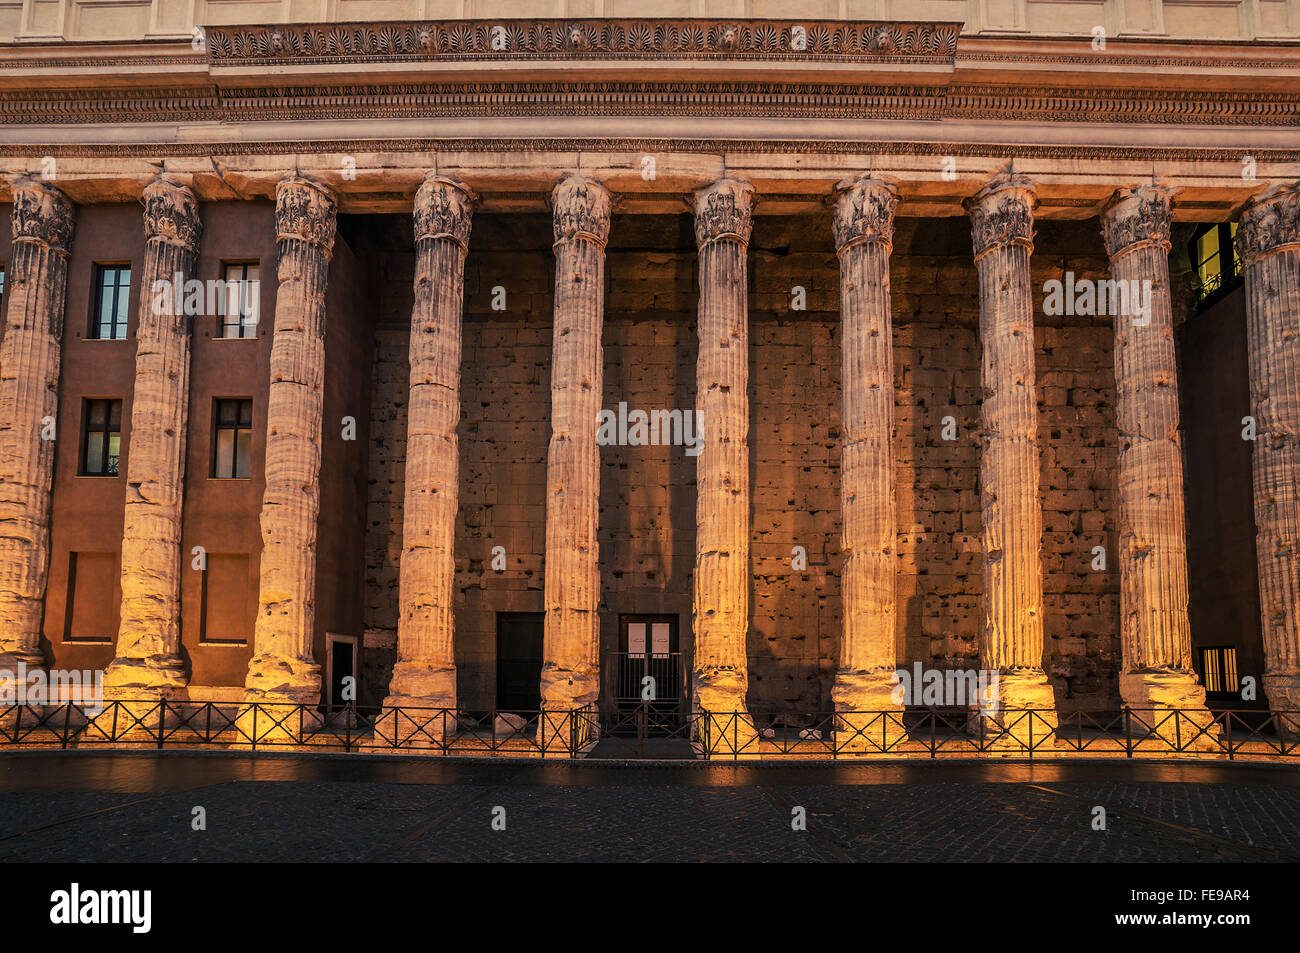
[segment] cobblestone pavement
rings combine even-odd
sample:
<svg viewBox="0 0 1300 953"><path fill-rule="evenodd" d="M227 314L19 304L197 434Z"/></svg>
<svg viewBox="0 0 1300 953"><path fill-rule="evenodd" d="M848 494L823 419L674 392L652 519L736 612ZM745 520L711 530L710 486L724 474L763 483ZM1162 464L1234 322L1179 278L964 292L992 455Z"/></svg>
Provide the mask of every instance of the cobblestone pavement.
<svg viewBox="0 0 1300 953"><path fill-rule="evenodd" d="M1126 764L1081 766L960 765L749 768L484 764L424 765L360 758L294 759L95 755L94 757L0 757L0 861L807 861L1300 861L1300 772L1272 767L1209 769ZM206 813L206 831L191 829L196 806ZM1106 830L1093 830L1097 807L1105 809ZM793 830L792 817L806 814L806 830Z"/></svg>

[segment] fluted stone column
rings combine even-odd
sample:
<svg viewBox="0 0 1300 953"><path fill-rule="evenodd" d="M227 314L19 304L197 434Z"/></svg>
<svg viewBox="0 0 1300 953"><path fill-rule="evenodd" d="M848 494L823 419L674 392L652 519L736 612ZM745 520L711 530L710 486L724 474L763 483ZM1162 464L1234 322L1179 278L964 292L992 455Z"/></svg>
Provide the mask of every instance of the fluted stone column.
<svg viewBox="0 0 1300 953"><path fill-rule="evenodd" d="M64 325L68 257L75 224L74 208L62 193L37 179L24 177L13 183L12 250L6 273L6 330L0 350L0 681L17 678L18 666L39 667L44 663L40 643L48 571L50 502L54 463L62 332ZM71 449L64 452L76 452L77 434L66 434Z"/></svg>
<svg viewBox="0 0 1300 953"><path fill-rule="evenodd" d="M278 278L268 400L268 430L265 447L265 488L260 519L263 547L260 560L259 603L254 635L254 651L246 679L245 702L318 704L321 684L319 666L313 656L316 583L316 554L324 376L325 292L336 227L336 202L330 190L311 179L291 174L278 184L276 211ZM262 715L257 732L260 741L271 727ZM290 739L298 723L296 715L282 729ZM252 715L242 712L239 724L247 730Z"/></svg>
<svg viewBox="0 0 1300 953"><path fill-rule="evenodd" d="M1118 191L1103 210L1102 229L1115 286L1128 290L1112 300L1130 303L1127 309L1116 308L1114 362L1119 440L1116 478L1119 528L1120 630L1123 661L1119 682L1122 699L1146 724L1165 720L1159 711L1144 714L1141 709L1178 709L1202 724L1209 722L1204 690L1197 682L1191 660L1183 468L1176 359L1169 283L1170 193L1158 187L1143 187Z"/></svg>
<svg viewBox="0 0 1300 953"><path fill-rule="evenodd" d="M133 393L121 563L122 602L116 656L104 674L105 696L110 699L176 698L184 693L186 679L180 654L180 596L182 504L189 389L191 316L175 312L180 292L172 286L194 278L202 228L197 200L191 190L165 174L152 181L143 192L146 247L138 309L136 371Z"/></svg>
<svg viewBox="0 0 1300 953"><path fill-rule="evenodd" d="M840 265L842 389L842 452L841 485L844 563L842 573L843 619L838 668L831 696L837 712L903 711L892 697L897 684L895 643L897 554L893 448L894 406L889 264L897 199L893 186L865 176L840 185L832 224ZM901 717L840 715L845 744L852 748L888 748L901 737Z"/></svg>
<svg viewBox="0 0 1300 953"><path fill-rule="evenodd" d="M982 602L984 621L980 642L981 666L999 677L998 710L984 713L994 723L1008 728L1011 738L1022 742L1029 736L1029 718L1015 710L1042 709L1046 712L1033 718L1034 743L1055 723L1054 696L1043 671L1043 605L1041 571L1042 514L1038 490L1038 456L1035 382L1034 299L1030 268L1034 234L1033 213L1036 201L1032 184L1022 176L1002 174L966 203L972 220L973 249L979 277L982 399L980 473L984 560Z"/></svg>
<svg viewBox="0 0 1300 953"><path fill-rule="evenodd" d="M397 655L385 707L451 709L447 712L412 712L393 718L382 733L391 740L410 744L441 739L445 731L454 730L457 690L454 651L454 541L458 510L459 466L457 428L460 418L460 380L464 271L475 195L463 185L447 177L429 175L417 193L414 208L416 259L409 360L410 366Z"/></svg>
<svg viewBox="0 0 1300 953"><path fill-rule="evenodd" d="M1236 242L1244 265L1251 406L1257 435L1251 451L1262 631L1265 665L1263 686L1273 712L1300 712L1300 182L1272 187L1252 202L1242 215ZM1286 719L1291 731L1300 731L1300 714Z"/></svg>
<svg viewBox="0 0 1300 953"><path fill-rule="evenodd" d="M734 745L753 752L754 728L746 709L750 583L750 527L747 278L747 248L750 237L754 190L748 182L725 177L694 193L694 220L699 259L698 343L696 406L703 447L697 459L696 558L694 577L694 693L699 709L714 714L708 742L716 750L729 751Z"/></svg>
<svg viewBox="0 0 1300 953"><path fill-rule="evenodd" d="M610 227L611 196L599 183L577 174L562 181L552 192L556 264L553 349L551 377L552 427L547 463L544 662L541 675L542 741L548 746L566 744L570 736L569 713L580 708L594 715L599 693L599 621L600 579L598 557L599 457L596 439L603 393L603 329L605 247Z"/></svg>

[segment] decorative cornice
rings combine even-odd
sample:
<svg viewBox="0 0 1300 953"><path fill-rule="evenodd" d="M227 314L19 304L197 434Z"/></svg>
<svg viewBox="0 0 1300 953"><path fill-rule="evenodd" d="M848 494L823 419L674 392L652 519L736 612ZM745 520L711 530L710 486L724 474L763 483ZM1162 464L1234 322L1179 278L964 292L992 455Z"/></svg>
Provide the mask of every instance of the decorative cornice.
<svg viewBox="0 0 1300 953"><path fill-rule="evenodd" d="M877 242L891 248L894 229L894 215L898 200L895 187L881 180L865 176L854 180L842 182L838 185L832 225L832 231L838 253L862 242Z"/></svg>
<svg viewBox="0 0 1300 953"><path fill-rule="evenodd" d="M877 119L1020 121L1203 125L1218 124L1289 128L1300 126L1300 95L1289 92L1252 93L1046 87L894 85L823 82L687 81L665 81L369 83L310 85L64 90L34 89L0 90L0 119L7 125L206 121L234 123L276 120L544 116L692 116L856 119L867 115Z"/></svg>
<svg viewBox="0 0 1300 953"><path fill-rule="evenodd" d="M67 256L75 228L75 210L73 204L57 189L32 176L22 176L13 183L13 205L11 213L12 242L28 242L47 245L52 251Z"/></svg>
<svg viewBox="0 0 1300 953"><path fill-rule="evenodd" d="M472 225L473 208L478 196L463 183L449 177L437 174L429 174L418 190L413 208L414 232L415 241L443 238L452 240L464 250L468 250L468 242Z"/></svg>
<svg viewBox="0 0 1300 953"><path fill-rule="evenodd" d="M752 212L755 202L755 189L750 183L736 178L725 177L694 193L694 222L697 247L702 248L711 243L726 238L733 239L748 245L752 227Z"/></svg>
<svg viewBox="0 0 1300 953"><path fill-rule="evenodd" d="M614 58L838 59L849 61L887 60L903 63L950 63L956 51L961 24L954 22L901 23L809 20L798 23L759 20L729 21L706 19L590 19L531 19L345 24L207 27L207 50L211 64L274 64L288 62L363 62L439 60L488 60Z"/></svg>
<svg viewBox="0 0 1300 953"><path fill-rule="evenodd" d="M553 228L555 245L582 237L603 247L608 240L612 202L610 194L599 182L576 173L566 178L558 184L552 192Z"/></svg>
<svg viewBox="0 0 1300 953"><path fill-rule="evenodd" d="M189 188L180 184L174 177L164 174L157 177L145 187L143 196L145 233L147 240L175 245L193 254L197 254L202 231L197 198Z"/></svg>
<svg viewBox="0 0 1300 953"><path fill-rule="evenodd" d="M111 158L212 157L263 155L301 156L319 154L466 152L499 153L521 152L636 152L642 154L669 151L719 155L728 153L880 156L893 155L946 157L955 156L1076 160L1093 159L1109 161L1165 159L1239 163L1241 149L1186 146L1155 147L1065 144L1048 145L976 142L923 142L903 140L714 138L645 136L593 137L455 137L368 138L241 141L195 140L186 142L98 143L35 142L0 144L0 158L29 162L40 156ZM1253 149L1251 154L1259 163L1300 163L1300 148L1280 149Z"/></svg>
<svg viewBox="0 0 1300 953"><path fill-rule="evenodd" d="M333 194L327 187L305 176L292 174L277 182L275 219L278 240L299 240L317 246L328 258L331 254L336 230L336 201Z"/></svg>
<svg viewBox="0 0 1300 953"><path fill-rule="evenodd" d="M972 241L976 261L991 250L1012 245L1020 245L1032 250L1034 235L1033 212L1037 203L1033 183L1024 176L1013 173L1004 173L996 177L977 194L963 203L972 220Z"/></svg>
<svg viewBox="0 0 1300 953"><path fill-rule="evenodd" d="M1254 199L1241 215L1236 240L1237 248L1244 264L1249 265L1260 257L1285 246L1300 245L1300 182L1273 186Z"/></svg>
<svg viewBox="0 0 1300 953"><path fill-rule="evenodd" d="M1101 230L1108 255L1112 260L1120 254L1144 245L1157 245L1167 252L1171 247L1171 195L1167 189L1154 186L1119 189L1103 208Z"/></svg>

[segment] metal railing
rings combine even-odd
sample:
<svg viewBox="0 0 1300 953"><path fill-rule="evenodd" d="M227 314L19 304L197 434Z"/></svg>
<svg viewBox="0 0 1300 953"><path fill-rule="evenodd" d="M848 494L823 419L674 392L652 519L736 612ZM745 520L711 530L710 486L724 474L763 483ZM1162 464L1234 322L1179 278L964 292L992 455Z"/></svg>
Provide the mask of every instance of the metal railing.
<svg viewBox="0 0 1300 953"><path fill-rule="evenodd" d="M100 705L69 703L46 706L13 705L0 707L0 747L44 748L145 747L196 748L219 747L256 750L403 751L451 755L495 753L532 757L579 757L595 740L599 724L593 709L471 713L449 708L346 708L327 713L316 705L267 703L196 702L144 699L107 701Z"/></svg>
<svg viewBox="0 0 1300 953"><path fill-rule="evenodd" d="M1182 754L1237 759L1300 759L1300 711L1225 710L1209 715L1166 709L1125 708L1111 711L1061 713L1046 709L1003 710L994 717L949 709L859 711L778 716L737 712L682 711L657 737L688 744L695 757L705 760L760 758L855 759L877 757L944 758L988 755L1036 758L1092 756L1128 758ZM577 758L587 756L601 736L631 725L643 739L652 713L647 706L602 717L595 707L558 711L472 713L448 708L348 708L326 715L319 706L299 704L164 701L143 699L110 701L98 706L76 703L0 706L0 748L209 748L397 752L467 756L489 754L524 757Z"/></svg>
<svg viewBox="0 0 1300 953"><path fill-rule="evenodd" d="M841 712L802 715L798 724L774 720L765 728L759 727L756 716L734 712L698 712L691 715L692 733L702 759L793 757L831 759L894 756L935 759L942 757L992 755L1034 758L1088 755L1130 758L1182 754L1239 759L1300 758L1300 711L1237 710L1202 714L1170 709L1141 709L1126 707L1115 711L1058 713L1051 709L1005 709L996 718L963 710L924 709Z"/></svg>

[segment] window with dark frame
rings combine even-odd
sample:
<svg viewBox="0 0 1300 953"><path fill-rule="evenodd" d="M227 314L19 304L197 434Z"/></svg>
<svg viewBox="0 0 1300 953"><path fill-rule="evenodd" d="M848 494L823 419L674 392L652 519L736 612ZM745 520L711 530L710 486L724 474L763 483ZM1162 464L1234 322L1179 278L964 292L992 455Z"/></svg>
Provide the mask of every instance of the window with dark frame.
<svg viewBox="0 0 1300 953"><path fill-rule="evenodd" d="M82 465L79 475L88 476L117 476L119 471L122 399L86 399L83 403Z"/></svg>
<svg viewBox="0 0 1300 953"><path fill-rule="evenodd" d="M127 265L96 265L95 292L95 302L89 338L99 340L123 340L127 337L128 310L131 275L131 267Z"/></svg>
<svg viewBox="0 0 1300 953"><path fill-rule="evenodd" d="M1237 223L1204 224L1198 228L1189 245L1189 252L1196 276L1196 290L1198 303L1207 304L1234 287L1241 273L1241 262L1236 250L1235 238L1237 230Z"/></svg>
<svg viewBox="0 0 1300 953"><path fill-rule="evenodd" d="M244 479L250 476L252 430L252 400L247 398L216 399L214 410L214 431L212 479Z"/></svg>
<svg viewBox="0 0 1300 953"><path fill-rule="evenodd" d="M1224 694L1234 694L1240 690L1240 680L1237 672L1236 651L1234 646L1204 647L1201 654L1204 687L1207 693Z"/></svg>
<svg viewBox="0 0 1300 953"><path fill-rule="evenodd" d="M256 338L260 288L260 264L255 263L226 263L224 274L224 292L221 298L219 339L249 339Z"/></svg>

